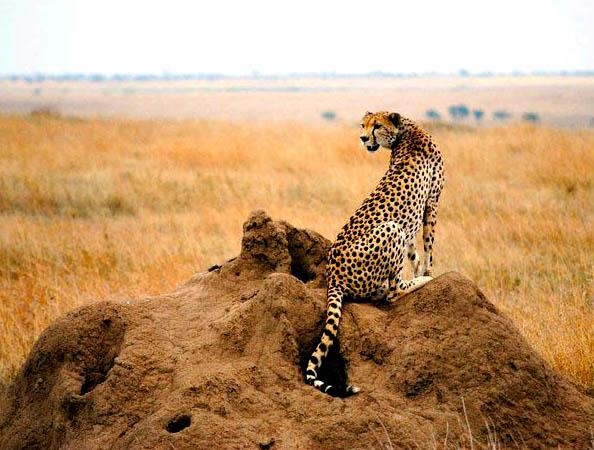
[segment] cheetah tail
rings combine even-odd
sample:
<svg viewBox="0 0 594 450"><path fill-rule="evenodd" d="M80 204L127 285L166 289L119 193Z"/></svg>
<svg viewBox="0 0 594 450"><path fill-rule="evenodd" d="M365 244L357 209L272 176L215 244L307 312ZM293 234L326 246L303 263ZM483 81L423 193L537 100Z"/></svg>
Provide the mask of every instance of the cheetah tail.
<svg viewBox="0 0 594 450"><path fill-rule="evenodd" d="M333 397L345 398L360 392L360 388L355 386L350 385L341 387L325 383L321 380L316 379L311 384L320 391Z"/></svg>
<svg viewBox="0 0 594 450"><path fill-rule="evenodd" d="M339 290L335 288L328 288L328 298L327 315L322 335L320 341L308 361L306 372L306 382L319 390L332 396L345 397L359 392L359 388L352 386L336 386L328 384L318 378L318 373L324 360L327 356L331 346L335 344L337 337L342 310L342 303L343 293Z"/></svg>

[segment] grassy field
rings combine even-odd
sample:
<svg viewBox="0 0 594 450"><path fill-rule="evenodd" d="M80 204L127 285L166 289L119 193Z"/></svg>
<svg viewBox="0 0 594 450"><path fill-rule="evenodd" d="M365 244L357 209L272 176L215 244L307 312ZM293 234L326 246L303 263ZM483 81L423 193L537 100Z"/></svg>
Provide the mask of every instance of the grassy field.
<svg viewBox="0 0 594 450"><path fill-rule="evenodd" d="M314 127L287 123L247 124L200 120L180 122L74 119L43 114L24 117L0 116L0 364L0 381L7 382L22 361L34 340L53 319L74 307L100 299L124 299L166 292L202 269L236 255L240 249L241 227L250 210L264 207L274 219L285 219L297 226L315 229L331 239L387 168L388 152L369 156L358 144L358 127L328 124ZM555 369L587 387L594 388L594 131L565 131L529 126L475 129L432 125L433 134L445 153L447 181L438 218L435 254L435 273L458 270L477 282L487 296L509 315L527 339Z"/></svg>

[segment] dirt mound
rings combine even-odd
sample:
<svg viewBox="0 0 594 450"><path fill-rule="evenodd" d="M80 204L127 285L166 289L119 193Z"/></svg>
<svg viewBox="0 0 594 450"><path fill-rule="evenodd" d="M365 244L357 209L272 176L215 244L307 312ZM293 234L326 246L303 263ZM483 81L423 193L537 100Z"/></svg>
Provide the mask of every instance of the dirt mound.
<svg viewBox="0 0 594 450"><path fill-rule="evenodd" d="M357 303L347 304L341 334L341 352L347 363L351 381L362 387L363 392L347 399L331 398L304 384L300 365L320 333L325 304L323 270L329 242L316 233L273 221L261 211L253 213L245 224L241 256L197 275L171 294L124 303L98 303L77 310L52 324L41 336L0 404L0 449L43 448L223 448L294 449L448 447L495 444L507 447L547 448L551 447L588 448L594 416L594 401L551 370L528 345L513 325L488 301L472 282L455 273L447 273L392 306ZM341 377L342 358L333 356L334 377Z"/></svg>

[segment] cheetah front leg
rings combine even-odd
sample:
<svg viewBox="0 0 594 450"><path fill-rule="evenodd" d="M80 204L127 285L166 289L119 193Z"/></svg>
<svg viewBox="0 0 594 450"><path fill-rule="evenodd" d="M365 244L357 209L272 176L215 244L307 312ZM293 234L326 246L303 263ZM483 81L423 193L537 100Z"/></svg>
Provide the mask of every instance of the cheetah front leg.
<svg viewBox="0 0 594 450"><path fill-rule="evenodd" d="M437 216L438 197L430 197L427 201L423 219L423 232L424 254L424 261L418 273L420 275L430 276L432 272L433 257L432 255L434 240L434 232Z"/></svg>
<svg viewBox="0 0 594 450"><path fill-rule="evenodd" d="M421 275L421 268L422 270L420 259L416 249L416 246L414 241L407 243L407 255L411 265L414 277L417 277Z"/></svg>

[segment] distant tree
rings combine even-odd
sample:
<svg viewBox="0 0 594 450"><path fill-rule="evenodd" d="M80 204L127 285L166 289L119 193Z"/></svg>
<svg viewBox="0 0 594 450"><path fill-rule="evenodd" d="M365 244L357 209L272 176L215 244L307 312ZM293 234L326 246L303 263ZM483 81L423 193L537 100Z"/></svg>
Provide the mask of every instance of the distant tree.
<svg viewBox="0 0 594 450"><path fill-rule="evenodd" d="M474 117L477 122L480 122L484 116L484 111L480 109L474 109L472 112L472 113Z"/></svg>
<svg viewBox="0 0 594 450"><path fill-rule="evenodd" d="M425 114L428 119L433 120L440 120L441 118L441 116L439 112L433 109L428 109Z"/></svg>
<svg viewBox="0 0 594 450"><path fill-rule="evenodd" d="M106 78L104 75L100 74L92 74L90 75L89 76L89 80L92 82L102 82L106 80Z"/></svg>
<svg viewBox="0 0 594 450"><path fill-rule="evenodd" d="M448 108L448 111L454 120L460 120L464 119L469 116L470 112L469 108L462 104L458 104L460 105L453 105Z"/></svg>
<svg viewBox="0 0 594 450"><path fill-rule="evenodd" d="M527 112L522 115L522 120L526 121L527 122L536 123L540 122L540 118L538 114L533 112Z"/></svg>
<svg viewBox="0 0 594 450"><path fill-rule="evenodd" d="M336 114L334 111L330 110L327 110L321 113L322 118L328 121L332 121L336 119Z"/></svg>
<svg viewBox="0 0 594 450"><path fill-rule="evenodd" d="M493 118L496 120L500 121L504 121L510 118L511 116L512 115L508 112L504 110L498 110L494 112L493 113Z"/></svg>

